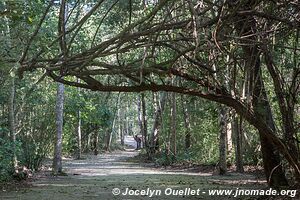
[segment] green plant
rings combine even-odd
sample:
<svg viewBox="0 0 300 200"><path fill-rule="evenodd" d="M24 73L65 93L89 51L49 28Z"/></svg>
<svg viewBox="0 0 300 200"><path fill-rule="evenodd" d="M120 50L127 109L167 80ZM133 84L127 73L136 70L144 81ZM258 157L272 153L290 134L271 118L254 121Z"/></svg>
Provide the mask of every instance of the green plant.
<svg viewBox="0 0 300 200"><path fill-rule="evenodd" d="M9 180L10 179L11 179L14 173L14 162L13 164L14 156L14 143L9 140L0 138L0 178L0 182ZM16 156L20 155L21 151L21 147L20 149L21 144L18 140L15 145Z"/></svg>
<svg viewBox="0 0 300 200"><path fill-rule="evenodd" d="M164 166L169 166L175 162L176 162L177 158L169 151L168 152L167 148L164 148L164 150L156 154L154 160L157 165Z"/></svg>
<svg viewBox="0 0 300 200"><path fill-rule="evenodd" d="M23 157L22 164L26 166L29 169L37 171L40 167L44 158L45 158L45 150L46 148L41 145L35 143L31 141L27 141L27 142L22 144L23 153Z"/></svg>

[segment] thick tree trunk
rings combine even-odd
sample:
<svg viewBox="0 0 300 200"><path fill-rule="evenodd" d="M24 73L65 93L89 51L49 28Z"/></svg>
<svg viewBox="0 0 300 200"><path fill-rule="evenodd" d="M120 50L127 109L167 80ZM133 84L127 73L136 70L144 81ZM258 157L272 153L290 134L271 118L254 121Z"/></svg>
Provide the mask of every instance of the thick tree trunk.
<svg viewBox="0 0 300 200"><path fill-rule="evenodd" d="M54 174L57 174L62 172L62 145L63 125L63 116L64 96L64 86L62 83L58 83L57 86L57 90L56 109L56 137L54 153L53 166L53 170Z"/></svg>
<svg viewBox="0 0 300 200"><path fill-rule="evenodd" d="M285 141L289 150L290 154L294 156L295 160L299 160L299 152L297 146L296 139L295 141L296 135L296 130L293 124L295 120L295 114L294 112L297 93L297 81L296 76L297 71L293 71L293 77L289 77L292 81L289 91L293 91L296 93L291 92L289 95L285 95L284 87L282 78L279 71L274 64L272 56L270 51L265 48L264 56L266 65L272 77L274 85L274 89L278 100L278 103L282 117L283 131ZM297 65L295 62L295 66Z"/></svg>
<svg viewBox="0 0 300 200"><path fill-rule="evenodd" d="M227 139L226 141L227 133L227 118L226 113L227 115L226 108L223 106L221 106L219 110L219 124L220 128L219 135L219 164L218 168L219 168L218 172L221 176L222 175L226 174L227 170L227 165L226 160L227 156Z"/></svg>
<svg viewBox="0 0 300 200"><path fill-rule="evenodd" d="M107 129L105 140L105 145L104 150L106 151L110 151L111 141L112 128L111 127L108 131Z"/></svg>
<svg viewBox="0 0 300 200"><path fill-rule="evenodd" d="M253 107L256 114L265 120L266 124L275 132L275 123L273 119L272 112L270 106L261 75L261 69L260 60L258 51L257 47L248 49L245 46L244 51L248 58L247 62L252 63L255 68L251 70L253 73L253 80L250 80L254 83L253 88ZM265 174L268 182L270 186L277 187L284 186L288 184L283 170L281 164L280 158L278 150L275 145L268 140L264 135L260 133L260 139L263 159Z"/></svg>
<svg viewBox="0 0 300 200"><path fill-rule="evenodd" d="M269 141L263 134L260 134L260 138L264 165L265 174L268 182L270 186L277 187L284 186L288 185L281 163L278 149L276 148L274 144ZM275 123L273 119L272 113L269 102L268 102L266 93L261 76L261 73L259 61L256 65L255 70L256 84L254 85L253 102L253 106L256 114L266 121L267 125L275 132Z"/></svg>
<svg viewBox="0 0 300 200"><path fill-rule="evenodd" d="M235 155L236 171L242 173L244 172L243 157L243 139L242 135L243 127L242 129L243 123L242 117L234 116L233 126L233 130L235 137L235 146L236 144L235 151Z"/></svg>
<svg viewBox="0 0 300 200"><path fill-rule="evenodd" d="M275 124L273 119L271 110L263 82L261 71L260 54L258 46L259 41L258 40L256 30L256 22L254 17L246 17L240 16L239 22L235 24L236 29L238 33L246 38L240 41L244 43L243 50L245 62L245 69L247 77L247 84L248 86L247 91L247 95L252 98L252 104L254 111L256 115L261 117L270 128L275 132ZM265 137L263 133L259 132L262 152L264 169L267 180L269 185L273 187L278 187L287 185L287 181L283 170L281 164L278 150L274 144ZM241 8L246 10L251 9L254 5L256 1L250 1L243 3ZM249 104L251 99L248 98Z"/></svg>
<svg viewBox="0 0 300 200"><path fill-rule="evenodd" d="M242 118L237 116L236 113L233 117L233 134L235 137L235 155L236 171L242 173L244 172L243 166L243 162L242 141Z"/></svg>

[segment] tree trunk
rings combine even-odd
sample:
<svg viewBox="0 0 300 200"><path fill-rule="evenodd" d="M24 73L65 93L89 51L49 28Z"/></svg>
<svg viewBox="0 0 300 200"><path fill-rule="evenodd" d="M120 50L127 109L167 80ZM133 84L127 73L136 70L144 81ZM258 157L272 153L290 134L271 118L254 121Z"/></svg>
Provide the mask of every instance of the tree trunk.
<svg viewBox="0 0 300 200"><path fill-rule="evenodd" d="M110 151L111 139L111 137L113 126L112 124L111 128L108 129L106 133L105 139L105 143L104 150L106 151Z"/></svg>
<svg viewBox="0 0 300 200"><path fill-rule="evenodd" d="M81 139L82 141L81 125L81 113L80 108L78 108L77 115L76 133L77 137L77 159L81 159L82 155L81 157L82 151L82 144ZM81 90L79 89L81 88L77 88L78 95L80 95ZM80 79L78 78L77 77L77 82L80 83Z"/></svg>
<svg viewBox="0 0 300 200"><path fill-rule="evenodd" d="M270 106L265 89L262 77L261 71L260 52L258 46L259 41L257 37L256 28L256 21L253 16L249 17L240 16L240 20L235 25L237 31L241 36L245 36L247 38L240 41L245 44L242 47L244 55L245 63L245 69L247 78L247 82L248 88L247 95L252 97L252 105L256 115L261 117L272 130L275 131L275 125L272 114ZM263 133L259 132L261 145L264 169L265 173L268 183L271 187L276 187L285 186L288 184L283 170L281 164L278 150L275 145L266 138ZM250 1L243 4L242 8L246 10L250 9L254 6L255 2L254 1ZM248 99L249 102L251 99Z"/></svg>
<svg viewBox="0 0 300 200"><path fill-rule="evenodd" d="M93 145L94 155L98 155L98 129L97 124L94 130L93 139Z"/></svg>
<svg viewBox="0 0 300 200"><path fill-rule="evenodd" d="M124 146L125 145L124 138L124 126L121 122L119 129L120 127L119 131L120 129L120 135L121 145Z"/></svg>
<svg viewBox="0 0 300 200"><path fill-rule="evenodd" d="M140 129L140 131L143 137L142 138L143 147L145 147L147 149L149 145L148 146L147 129L146 111L146 107L144 93L141 93L138 97L138 121Z"/></svg>
<svg viewBox="0 0 300 200"><path fill-rule="evenodd" d="M12 161L15 169L16 169L18 164L16 150L16 137L15 110L15 100L16 90L15 79L15 75L13 74L10 78L11 78L10 93L8 109L9 109L9 114L8 118L9 122L9 128L11 140L13 144L13 159ZM5 23L6 26L7 42L9 48L12 48L11 27L10 29L9 19L4 15ZM6 7L6 3L4 0L4 7ZM12 66L12 72L14 73L14 69Z"/></svg>
<svg viewBox="0 0 300 200"><path fill-rule="evenodd" d="M233 145L232 138L234 119L231 115L231 113L229 109L227 109L226 121L227 125L226 135L227 149L227 163L232 164L233 158Z"/></svg>
<svg viewBox="0 0 300 200"><path fill-rule="evenodd" d="M268 140L263 134L260 134L260 137L262 152L264 169L267 180L270 186L275 187L285 186L288 185L281 163L280 159L279 152L275 145ZM267 125L275 132L275 123L273 119L272 112L268 101L266 93L261 76L260 66L256 66L255 73L256 80L256 84L254 85L254 89L253 106L256 114L262 118L266 120Z"/></svg>
<svg viewBox="0 0 300 200"><path fill-rule="evenodd" d="M114 114L113 121L111 128L109 132L110 132L109 137L107 143L107 151L110 151L110 146L112 141L113 135L113 134L115 131L116 123L118 119L119 115L119 109L121 96L119 92L118 95L118 96L117 100Z"/></svg>
<svg viewBox="0 0 300 200"><path fill-rule="evenodd" d="M64 97L64 84L62 83L57 83L57 89L56 110L56 142L54 152L53 166L53 170L54 174L58 174L62 172L62 149L63 123L63 119ZM66 19L68 11L65 0L60 0L60 9L59 13L58 30L58 34L63 34L63 35L60 42L60 51L63 55L63 59L65 59L67 55L66 44L66 37L65 33L66 27Z"/></svg>
<svg viewBox="0 0 300 200"><path fill-rule="evenodd" d="M173 91L173 93L171 93L171 128L170 143L171 141L170 149L172 153L172 154L175 158L177 153L176 142L176 112L177 114L176 107L176 95Z"/></svg>
<svg viewBox="0 0 300 200"><path fill-rule="evenodd" d="M227 150L226 146L227 142L226 138L227 134L227 125L226 108L223 106L221 106L219 110L219 116L220 114L219 123L220 128L219 135L219 164L218 168L219 168L218 172L221 176L222 175L226 174L227 170L227 166L226 159Z"/></svg>
<svg viewBox="0 0 300 200"><path fill-rule="evenodd" d="M112 134L114 123L114 116L113 119L112 125L108 128L106 128L106 132L104 140L105 141L104 148L105 151L110 151L111 141Z"/></svg>
<svg viewBox="0 0 300 200"><path fill-rule="evenodd" d="M144 130L142 118L142 113L141 98L139 93L138 95L137 107L138 111L138 123L140 130L140 134L144 135ZM144 144L142 145L145 146ZM142 142L144 143L144 141Z"/></svg>
<svg viewBox="0 0 300 200"><path fill-rule="evenodd" d="M9 102L9 119L10 135L13 145L13 164L15 169L16 169L18 164L17 163L16 146L16 133L15 116L15 89L16 91L15 84L15 78L13 77L11 77L11 88Z"/></svg>
<svg viewBox="0 0 300 200"><path fill-rule="evenodd" d="M118 139L120 139L121 145L124 146L124 131L126 128L126 126L123 126L126 124L125 115L123 111L124 109L123 104L121 104L118 108L118 118L119 128L118 135Z"/></svg>
<svg viewBox="0 0 300 200"><path fill-rule="evenodd" d="M92 134L89 133L87 136L87 138L86 149L91 150L91 140Z"/></svg>
<svg viewBox="0 0 300 200"><path fill-rule="evenodd" d="M148 140L148 134L147 121L146 108L145 95L143 92L141 95L142 114L142 118L143 130L143 139L144 147L148 148L149 147Z"/></svg>
<svg viewBox="0 0 300 200"><path fill-rule="evenodd" d="M294 69L293 74L290 78L292 81L289 91L293 91L296 93L287 95L285 95L284 87L282 78L281 78L279 70L275 67L271 53L266 49L264 53L265 58L265 62L272 77L277 98L280 111L282 117L283 131L284 138L288 147L290 154L294 156L295 160L299 160L299 154L297 146L296 139L295 141L297 129L295 129L293 124L295 120L295 112L294 114L297 92L297 87L299 87L299 84L297 84L297 79L295 78L297 75L297 69L296 67L298 62L294 61ZM296 35L299 36L299 31ZM298 36L297 39L298 41Z"/></svg>
<svg viewBox="0 0 300 200"><path fill-rule="evenodd" d="M242 173L244 172L243 165L243 159L242 154L243 156L242 149L242 118L237 116L236 113L233 117L233 134L235 137L235 155L236 167L236 171Z"/></svg>
<svg viewBox="0 0 300 200"><path fill-rule="evenodd" d="M114 115L113 122L110 130L109 131L109 136L107 140L106 149L106 151L110 151L110 147L112 142L113 135L115 128L116 121L117 119L116 120L117 115L116 112L117 114L117 110ZM118 101L119 103L119 99L118 97ZM118 105L117 106L118 108Z"/></svg>
<svg viewBox="0 0 300 200"><path fill-rule="evenodd" d="M159 147L159 143L158 145L159 139L159 135L162 122L162 114L164 110L166 99L167 94L166 92L162 92L160 97L160 101L157 101L156 106L156 110L154 118L154 122L151 134L150 152L150 155L154 154Z"/></svg>
<svg viewBox="0 0 300 200"><path fill-rule="evenodd" d="M108 130L107 131L106 136L105 145L104 149L107 151L110 151L111 141L112 141L112 137L115 127L116 122L118 115L118 110L120 99L120 93L118 93L117 99L114 110L113 119L112 117L113 121L112 124Z"/></svg>
<svg viewBox="0 0 300 200"><path fill-rule="evenodd" d="M82 155L81 157L82 150L81 135L81 113L79 109L77 112L77 122L76 126L77 140L77 159L81 159Z"/></svg>
<svg viewBox="0 0 300 200"><path fill-rule="evenodd" d="M188 151L191 146L191 129L190 118L188 110L187 103L184 99L184 97L182 94L181 99L182 106L184 118L185 135L185 150Z"/></svg>
<svg viewBox="0 0 300 200"><path fill-rule="evenodd" d="M124 115L125 117L124 124L125 130L125 134L123 135L127 136L130 135L131 131L130 133L130 128L129 113L129 102L127 101L126 107Z"/></svg>
<svg viewBox="0 0 300 200"><path fill-rule="evenodd" d="M54 152L53 166L53 170L54 174L58 174L62 172L62 145L63 125L63 116L64 96L64 86L62 83L58 83L57 86L57 90L56 109L56 142Z"/></svg>

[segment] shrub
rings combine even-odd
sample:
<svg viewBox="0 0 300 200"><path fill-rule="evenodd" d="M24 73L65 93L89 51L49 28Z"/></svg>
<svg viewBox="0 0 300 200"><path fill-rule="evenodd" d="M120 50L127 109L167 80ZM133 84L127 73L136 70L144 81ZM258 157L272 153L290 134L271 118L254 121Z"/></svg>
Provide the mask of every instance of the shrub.
<svg viewBox="0 0 300 200"><path fill-rule="evenodd" d="M0 138L0 181L6 181L12 178L15 168L14 170L14 165L13 161L14 157L14 143L9 140ZM21 147L20 149L21 144L20 142L16 142L16 152L17 156L20 155L21 151Z"/></svg>

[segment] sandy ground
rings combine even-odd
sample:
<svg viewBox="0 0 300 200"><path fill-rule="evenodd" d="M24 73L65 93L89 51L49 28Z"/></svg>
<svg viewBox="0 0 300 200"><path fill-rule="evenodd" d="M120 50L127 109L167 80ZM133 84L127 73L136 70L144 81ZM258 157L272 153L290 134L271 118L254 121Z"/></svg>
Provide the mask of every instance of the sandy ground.
<svg viewBox="0 0 300 200"><path fill-rule="evenodd" d="M257 199L253 197L242 196L238 198L234 198L233 195L229 196L208 196L208 189L234 189L238 188L253 189L262 189L266 188L264 181L258 179L251 175L237 174L232 173L226 176L214 176L209 173L193 173L182 170L167 170L155 168L150 164L129 162L128 159L135 156L139 153L132 148L125 151L121 151L94 156L93 155L85 156L85 160L79 160L65 159L63 163L63 167L67 174L67 176L54 177L46 174L40 175L36 180L32 181L32 186L15 191L0 191L0 200L12 199L21 200L84 200L137 199ZM165 195L166 190L170 191L189 190L199 190L198 195L191 195L187 193L180 195ZM136 195L122 195L126 190L130 190L135 193L142 190L146 193L148 189L148 194ZM121 195L113 195L112 191L116 192L120 191ZM150 198L150 190L156 193Z"/></svg>

